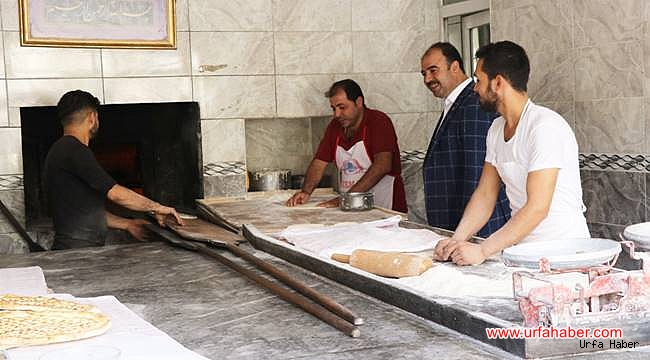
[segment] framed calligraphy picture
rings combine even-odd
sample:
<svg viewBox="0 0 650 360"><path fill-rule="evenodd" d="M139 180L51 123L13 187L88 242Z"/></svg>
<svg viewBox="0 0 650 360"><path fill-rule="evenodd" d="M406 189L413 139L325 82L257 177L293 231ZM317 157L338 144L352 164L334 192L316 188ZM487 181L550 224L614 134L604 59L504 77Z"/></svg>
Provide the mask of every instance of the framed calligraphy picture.
<svg viewBox="0 0 650 360"><path fill-rule="evenodd" d="M76 47L131 48L176 49L175 0L19 0L21 46Z"/></svg>

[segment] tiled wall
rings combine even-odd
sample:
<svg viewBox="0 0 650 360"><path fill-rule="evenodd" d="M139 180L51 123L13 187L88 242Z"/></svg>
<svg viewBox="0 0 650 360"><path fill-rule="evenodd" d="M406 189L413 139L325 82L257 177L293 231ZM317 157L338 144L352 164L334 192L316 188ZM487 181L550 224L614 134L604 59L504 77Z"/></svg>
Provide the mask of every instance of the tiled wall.
<svg viewBox="0 0 650 360"><path fill-rule="evenodd" d="M531 62L531 78L529 92L534 101L552 108L562 114L572 125L579 143L581 155L581 172L585 203L588 209L586 214L593 236L615 237L626 225L650 220L650 212L646 199L650 169L648 165L650 149L647 135L650 124L650 96L647 70L650 70L650 35L649 20L650 0L547 0L535 1L491 0L491 23L493 40L512 40L522 45L528 52Z"/></svg>
<svg viewBox="0 0 650 360"><path fill-rule="evenodd" d="M256 121L261 129L273 129L282 124L329 116L329 105L323 94L334 80L349 77L356 79L364 90L368 105L388 113L394 121L402 150L421 150L426 148L440 105L422 84L419 61L421 54L431 43L440 39L439 0L176 0L178 50L81 49L20 47L17 0L0 0L0 15L2 35L0 65L0 199L5 199L19 219L24 219L21 180L22 169L19 108L23 106L54 105L65 91L78 88L92 92L104 103L125 103L197 100L201 109L203 158L206 174L206 195L234 194L244 191L244 166L247 160L247 148L263 147L273 139L258 138L259 143L247 144L246 129ZM19 241L6 246L0 240L0 252L23 252L24 248ZM206 65L228 65L214 72L200 72L199 66ZM0 233L12 233L6 221L0 216ZM271 162L271 157L254 159L258 163ZM305 152L315 144L304 144Z"/></svg>

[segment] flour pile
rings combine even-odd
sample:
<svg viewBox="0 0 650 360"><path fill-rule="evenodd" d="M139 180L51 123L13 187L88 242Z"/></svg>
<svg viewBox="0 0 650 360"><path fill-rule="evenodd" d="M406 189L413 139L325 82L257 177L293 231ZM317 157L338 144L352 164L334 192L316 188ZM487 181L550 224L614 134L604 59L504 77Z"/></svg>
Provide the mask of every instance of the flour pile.
<svg viewBox="0 0 650 360"><path fill-rule="evenodd" d="M430 297L444 296L445 297L494 297L513 298L512 275L513 270L508 270L503 265L503 271L495 273L491 273L491 278L465 273L458 266L451 264L437 264L419 276L409 277L392 280L398 283L406 286L425 296ZM496 274L496 278L492 277Z"/></svg>

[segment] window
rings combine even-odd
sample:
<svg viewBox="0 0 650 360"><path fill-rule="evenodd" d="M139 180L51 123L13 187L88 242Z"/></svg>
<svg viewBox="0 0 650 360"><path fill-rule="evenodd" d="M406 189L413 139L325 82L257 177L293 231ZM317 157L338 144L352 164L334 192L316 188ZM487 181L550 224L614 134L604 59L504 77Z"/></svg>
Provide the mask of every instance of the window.
<svg viewBox="0 0 650 360"><path fill-rule="evenodd" d="M489 0L443 0L443 5L441 9L441 15L443 18L445 29L445 40L451 43L460 51L464 61L464 66L468 74L473 74L476 64L474 54L478 48L490 42L489 4Z"/></svg>

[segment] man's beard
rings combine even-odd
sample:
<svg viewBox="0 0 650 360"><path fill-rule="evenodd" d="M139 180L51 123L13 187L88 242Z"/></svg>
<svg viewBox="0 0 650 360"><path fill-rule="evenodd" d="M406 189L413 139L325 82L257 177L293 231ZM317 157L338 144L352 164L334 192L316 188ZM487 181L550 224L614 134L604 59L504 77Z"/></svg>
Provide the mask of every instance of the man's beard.
<svg viewBox="0 0 650 360"><path fill-rule="evenodd" d="M497 98L495 93L490 89L488 89L485 99L479 96L479 101L480 107L483 111L488 112L497 112Z"/></svg>

